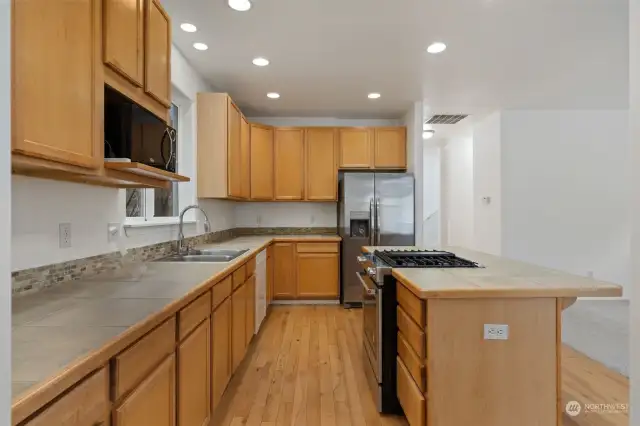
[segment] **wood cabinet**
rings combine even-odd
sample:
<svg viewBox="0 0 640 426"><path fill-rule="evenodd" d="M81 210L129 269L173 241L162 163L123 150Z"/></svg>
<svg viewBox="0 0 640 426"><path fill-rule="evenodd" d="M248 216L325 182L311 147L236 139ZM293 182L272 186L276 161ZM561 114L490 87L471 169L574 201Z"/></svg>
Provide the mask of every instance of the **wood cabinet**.
<svg viewBox="0 0 640 426"><path fill-rule="evenodd" d="M252 339L255 333L255 324L256 302L256 279L255 275L250 276L245 284L246 308L246 332L245 336L246 346L248 346Z"/></svg>
<svg viewBox="0 0 640 426"><path fill-rule="evenodd" d="M242 197L242 166L241 117L241 113L235 104L229 99L228 116L228 195L234 197Z"/></svg>
<svg viewBox="0 0 640 426"><path fill-rule="evenodd" d="M210 372L211 364L210 356L211 352L211 335L210 322L207 317L180 345L178 351L178 422L179 426L207 426L209 422L211 413L210 409L211 405L211 376Z"/></svg>
<svg viewBox="0 0 640 426"><path fill-rule="evenodd" d="M250 185L251 199L256 200L272 200L274 197L274 161L273 128L255 124L251 124L250 137Z"/></svg>
<svg viewBox="0 0 640 426"><path fill-rule="evenodd" d="M13 21L12 46L13 57L12 102L12 151L25 155L86 168L97 168L103 163L103 92L100 23L101 15L100 2L89 0L78 0L71 2L59 2L48 0L14 0L12 6Z"/></svg>
<svg viewBox="0 0 640 426"><path fill-rule="evenodd" d="M368 128L341 128L338 130L339 138L339 168L358 169L364 168L367 169L373 166L372 150L373 138L373 131Z"/></svg>
<svg viewBox="0 0 640 426"><path fill-rule="evenodd" d="M231 351L231 329L232 325L231 316L231 309L232 301L230 297L222 302L212 314L212 404L213 410L217 406L222 396L232 374Z"/></svg>
<svg viewBox="0 0 640 426"><path fill-rule="evenodd" d="M175 382L176 376L175 355L172 354L163 361L122 403L115 411L114 419L114 426L138 426L143 425L166 426L175 426L176 422L175 408L176 402L176 387Z"/></svg>
<svg viewBox="0 0 640 426"><path fill-rule="evenodd" d="M251 176L250 159L251 155L250 144L250 125L244 116L241 116L240 141L240 195L242 198L249 199L251 195L250 184L251 186Z"/></svg>
<svg viewBox="0 0 640 426"><path fill-rule="evenodd" d="M232 320L231 331L231 335L232 373L236 370L244 357L246 346L246 322L247 318L246 309L246 285L243 284L233 292L231 299Z"/></svg>
<svg viewBox="0 0 640 426"><path fill-rule="evenodd" d="M275 243L273 246L273 299L292 299L296 297L295 262L295 243Z"/></svg>
<svg viewBox="0 0 640 426"><path fill-rule="evenodd" d="M374 159L374 168L403 169L407 167L406 144L406 129L403 127L390 127L386 128L376 128L374 135L375 142Z"/></svg>
<svg viewBox="0 0 640 426"><path fill-rule="evenodd" d="M304 200L304 129L291 129L281 128L274 130L274 151L275 185L275 200Z"/></svg>
<svg viewBox="0 0 640 426"><path fill-rule="evenodd" d="M268 307L273 299L274 264L273 245L269 245L267 249L267 260L266 271L267 275L266 280L266 301Z"/></svg>
<svg viewBox="0 0 640 426"><path fill-rule="evenodd" d="M144 22L145 0L103 0L103 21L104 25L103 32L103 54L105 63L128 80L137 87L142 87L144 82L144 41L145 37Z"/></svg>
<svg viewBox="0 0 640 426"><path fill-rule="evenodd" d="M339 299L339 253L297 253L296 265L297 297L303 299Z"/></svg>
<svg viewBox="0 0 640 426"><path fill-rule="evenodd" d="M144 56L145 64L145 78L144 84L145 92L165 106L170 108L171 102L171 25L170 18L160 4L159 0L146 0L146 8L145 45L145 52Z"/></svg>
<svg viewBox="0 0 640 426"><path fill-rule="evenodd" d="M337 200L337 187L336 140L336 131L332 128L308 128L306 132L306 199L322 201Z"/></svg>

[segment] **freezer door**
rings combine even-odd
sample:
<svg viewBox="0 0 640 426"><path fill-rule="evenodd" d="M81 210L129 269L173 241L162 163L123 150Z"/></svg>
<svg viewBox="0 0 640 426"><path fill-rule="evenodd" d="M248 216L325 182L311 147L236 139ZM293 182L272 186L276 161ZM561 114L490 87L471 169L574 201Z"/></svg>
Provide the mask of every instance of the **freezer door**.
<svg viewBox="0 0 640 426"><path fill-rule="evenodd" d="M411 246L415 244L414 231L414 175L395 173L380 173L375 175L375 188L376 222L375 245L382 246Z"/></svg>

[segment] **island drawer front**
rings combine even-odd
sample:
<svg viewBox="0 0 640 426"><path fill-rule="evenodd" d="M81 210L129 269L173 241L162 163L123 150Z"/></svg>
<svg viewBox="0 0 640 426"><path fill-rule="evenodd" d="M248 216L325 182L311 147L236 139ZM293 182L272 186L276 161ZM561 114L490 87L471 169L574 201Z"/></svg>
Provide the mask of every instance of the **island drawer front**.
<svg viewBox="0 0 640 426"><path fill-rule="evenodd" d="M109 377L107 367L102 369L90 376L30 421L23 426L40 426L63 425L71 424L76 425L90 425L107 423L110 402L109 399Z"/></svg>
<svg viewBox="0 0 640 426"><path fill-rule="evenodd" d="M423 328L426 326L426 307L424 301L420 299L408 290L405 286L400 283L398 283L396 291L398 304L400 304L409 315L417 324Z"/></svg>
<svg viewBox="0 0 640 426"><path fill-rule="evenodd" d="M207 291L206 293L199 297L184 308L179 313L178 320L179 318L179 340L181 341L204 320L211 314L212 296L210 291Z"/></svg>
<svg viewBox="0 0 640 426"><path fill-rule="evenodd" d="M426 402L423 394L412 379L410 374L400 357L397 357L397 396L410 426L425 426L426 418Z"/></svg>
<svg viewBox="0 0 640 426"><path fill-rule="evenodd" d="M257 258L253 257L247 261L246 266L246 277L247 279L252 275L255 273L256 265L256 259Z"/></svg>
<svg viewBox="0 0 640 426"><path fill-rule="evenodd" d="M246 278L246 265L247 264L243 265L235 271L234 271L232 275L233 277L233 288L234 290L239 287L245 282Z"/></svg>
<svg viewBox="0 0 640 426"><path fill-rule="evenodd" d="M421 360L426 358L426 343L425 334L413 321L402 307L398 305L397 310L397 324L398 328L402 333L406 340Z"/></svg>
<svg viewBox="0 0 640 426"><path fill-rule="evenodd" d="M133 388L152 371L155 366L168 355L174 352L176 339L176 318L173 316L120 354L115 357L115 399L117 400Z"/></svg>
<svg viewBox="0 0 640 426"><path fill-rule="evenodd" d="M401 332L398 332L397 337L398 342L397 345L397 351L398 355L407 368L413 379L423 393L426 393L426 368L422 359L420 359L405 338Z"/></svg>
<svg viewBox="0 0 640 426"><path fill-rule="evenodd" d="M230 275L225 278L214 285L212 291L212 310L215 310L225 299L231 295L232 289L232 281L233 279L231 275Z"/></svg>
<svg viewBox="0 0 640 426"><path fill-rule="evenodd" d="M297 243L297 253L338 253L339 249L338 248L338 243Z"/></svg>

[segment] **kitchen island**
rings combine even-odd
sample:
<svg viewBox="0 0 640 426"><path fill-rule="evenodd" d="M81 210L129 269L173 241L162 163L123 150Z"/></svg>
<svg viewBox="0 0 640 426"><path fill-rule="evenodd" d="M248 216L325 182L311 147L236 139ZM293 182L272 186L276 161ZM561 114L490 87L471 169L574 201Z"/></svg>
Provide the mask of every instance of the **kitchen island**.
<svg viewBox="0 0 640 426"><path fill-rule="evenodd" d="M622 295L622 288L618 285L568 274L563 272L456 247L445 247L441 249L484 266L480 268L393 268L392 275L397 279L397 396L411 426L552 426L560 426L564 408L561 403L561 349L562 311L573 303L577 297L616 297ZM363 252L371 253L376 250L419 249L415 247L363 247Z"/></svg>

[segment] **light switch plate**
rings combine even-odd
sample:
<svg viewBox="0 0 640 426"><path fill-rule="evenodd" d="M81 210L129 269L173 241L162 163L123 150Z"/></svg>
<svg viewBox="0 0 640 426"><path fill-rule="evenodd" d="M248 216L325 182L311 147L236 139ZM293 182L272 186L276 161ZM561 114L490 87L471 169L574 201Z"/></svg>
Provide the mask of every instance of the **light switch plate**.
<svg viewBox="0 0 640 426"><path fill-rule="evenodd" d="M509 326L506 324L484 324L484 340L508 340L509 336Z"/></svg>

